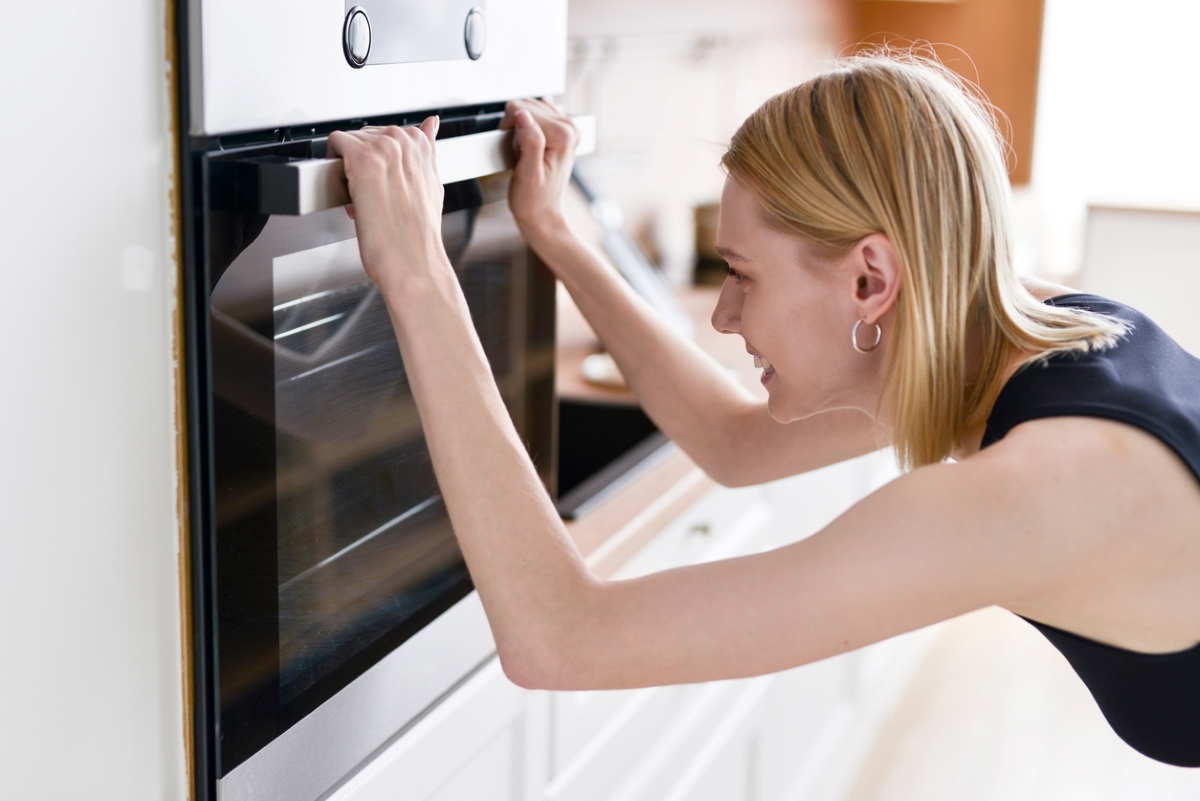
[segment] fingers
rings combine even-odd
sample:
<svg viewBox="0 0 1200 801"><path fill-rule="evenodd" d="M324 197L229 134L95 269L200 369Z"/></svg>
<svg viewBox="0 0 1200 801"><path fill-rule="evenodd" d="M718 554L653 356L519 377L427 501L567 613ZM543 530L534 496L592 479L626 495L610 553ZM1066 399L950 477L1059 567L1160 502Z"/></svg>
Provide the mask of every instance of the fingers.
<svg viewBox="0 0 1200 801"><path fill-rule="evenodd" d="M556 107L544 100L534 100L531 110L545 134L547 151L558 153L574 153L577 138L577 133L573 122Z"/></svg>
<svg viewBox="0 0 1200 801"><path fill-rule="evenodd" d="M333 131L327 139L327 156L346 159L363 153L384 134L385 128L368 126L358 130L348 131Z"/></svg>
<svg viewBox="0 0 1200 801"><path fill-rule="evenodd" d="M327 145L331 155L343 155L347 148L352 148L359 144L366 145L377 142L385 138L400 142L411 141L419 136L433 144L440 129L440 118L436 116L427 117L419 126L365 126L356 130L331 132Z"/></svg>
<svg viewBox="0 0 1200 801"><path fill-rule="evenodd" d="M440 186L437 176L434 142L441 122L436 116L428 118L419 126L365 126L359 130L331 132L327 142L327 156L342 158L348 186L352 200L362 200L357 196L367 184L374 186L389 180L388 176L408 176L404 181L425 173L428 180L417 182ZM356 210L353 203L345 207L351 220L356 220Z"/></svg>
<svg viewBox="0 0 1200 801"><path fill-rule="evenodd" d="M511 100L506 105L505 110L505 114L499 125L500 130L508 130L515 128L515 118L518 113L523 110L527 110L532 101L524 100Z"/></svg>
<svg viewBox="0 0 1200 801"><path fill-rule="evenodd" d="M513 115L514 139L519 155L515 170L519 179L538 184L542 183L544 172L544 158L546 146L546 139L542 130L528 110L520 109Z"/></svg>
<svg viewBox="0 0 1200 801"><path fill-rule="evenodd" d="M573 153L578 141L578 132L573 123L559 108L544 100L536 99L511 100L506 106L505 116L500 123L500 129L517 128L517 116L523 112L528 114L544 134L545 140L544 150L549 153Z"/></svg>
<svg viewBox="0 0 1200 801"><path fill-rule="evenodd" d="M347 175L354 169L354 164L378 159L385 163L406 162L410 164L426 162L435 159L434 144L441 120L435 116L428 118L418 126L368 126L352 131L338 131L330 134L327 145L327 154L332 157L340 157L347 162Z"/></svg>
<svg viewBox="0 0 1200 801"><path fill-rule="evenodd" d="M427 117L420 125L419 129L427 138L432 145L435 142L437 134L440 128L440 117L436 115Z"/></svg>
<svg viewBox="0 0 1200 801"><path fill-rule="evenodd" d="M349 132L335 131L330 134L327 141L327 154L331 157L343 157L346 151L347 147L352 147L353 138Z"/></svg>

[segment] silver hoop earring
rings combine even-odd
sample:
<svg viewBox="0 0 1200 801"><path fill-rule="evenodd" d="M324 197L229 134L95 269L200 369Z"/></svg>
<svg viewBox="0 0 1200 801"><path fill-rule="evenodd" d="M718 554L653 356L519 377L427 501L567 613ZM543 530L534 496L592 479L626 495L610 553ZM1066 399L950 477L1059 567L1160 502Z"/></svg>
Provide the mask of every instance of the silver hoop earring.
<svg viewBox="0 0 1200 801"><path fill-rule="evenodd" d="M858 344L858 334L860 327L865 321L860 319L855 324L852 330L852 344L855 350L861 354L868 354L879 346L882 336L882 328L877 324L873 324L876 330L874 343L869 347L865 349Z"/></svg>

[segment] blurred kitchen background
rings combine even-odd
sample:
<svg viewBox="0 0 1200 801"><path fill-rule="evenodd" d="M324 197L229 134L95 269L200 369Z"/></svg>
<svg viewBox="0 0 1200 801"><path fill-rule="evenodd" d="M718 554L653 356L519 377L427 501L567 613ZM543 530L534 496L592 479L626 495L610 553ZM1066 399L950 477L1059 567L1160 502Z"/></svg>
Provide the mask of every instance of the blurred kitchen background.
<svg viewBox="0 0 1200 801"><path fill-rule="evenodd" d="M562 101L569 112L597 115L598 149L583 165L599 190L619 204L639 245L677 286L721 280L710 250L723 175L717 166L725 143L743 119L766 98L807 78L837 55L854 52L857 43L930 44L946 65L978 84L1000 111L1009 147L1018 271L1120 299L1146 311L1193 352L1200 353L1200 320L1192 301L1200 292L1200 71L1192 37L1200 27L1200 4L1183 0L761 0L570 0L568 88ZM1085 688L1056 650L1027 624L999 610L985 610L943 625L916 678L868 760L850 797L855 801L970 799L1200 799L1200 772L1157 764L1128 749L1109 729Z"/></svg>
<svg viewBox="0 0 1200 801"><path fill-rule="evenodd" d="M711 0L571 0L568 88L562 102L570 112L597 115L600 147L585 165L600 190L619 203L640 245L676 284L687 284L708 239L723 177L717 166L724 144L743 119L766 98L803 80L837 55L853 52L859 42L929 43L946 65L978 84L1004 115L1000 125L1008 133L1016 224L1016 262L1020 272L1119 297L1143 308L1194 350L1200 350L1200 328L1192 327L1186 301L1200 286L1200 224L1186 212L1200 210L1200 102L1200 72L1191 38L1200 20L1200 4L1179 0L1045 0L744 0L736 4Z"/></svg>

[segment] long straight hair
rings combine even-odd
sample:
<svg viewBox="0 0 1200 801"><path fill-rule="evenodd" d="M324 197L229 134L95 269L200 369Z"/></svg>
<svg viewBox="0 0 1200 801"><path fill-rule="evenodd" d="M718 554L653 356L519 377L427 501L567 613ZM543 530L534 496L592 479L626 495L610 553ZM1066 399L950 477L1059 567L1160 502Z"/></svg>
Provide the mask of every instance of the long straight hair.
<svg viewBox="0 0 1200 801"><path fill-rule="evenodd" d="M721 163L730 176L752 191L773 223L832 256L846 253L865 236L879 232L890 238L903 271L893 334L887 346L882 407L901 466L909 468L941 461L985 422L1004 381L1004 369L1014 349L1035 359L1111 346L1124 331L1123 324L1108 317L1041 304L1021 286L1011 262L1010 193L997 125L985 100L973 88L932 59L912 53L885 53L840 59L832 69L765 102L737 130ZM982 363L977 375L968 376L968 333L975 328L982 334Z"/></svg>

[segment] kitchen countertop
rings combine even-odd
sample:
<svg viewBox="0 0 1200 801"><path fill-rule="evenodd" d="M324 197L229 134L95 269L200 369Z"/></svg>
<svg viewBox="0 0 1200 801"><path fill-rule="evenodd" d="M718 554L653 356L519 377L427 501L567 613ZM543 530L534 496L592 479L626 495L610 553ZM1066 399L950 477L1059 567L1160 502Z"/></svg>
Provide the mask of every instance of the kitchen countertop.
<svg viewBox="0 0 1200 801"><path fill-rule="evenodd" d="M582 519L565 523L568 531L593 570L602 577L610 575L689 506L717 485L682 451L672 446L670 454L640 473ZM558 346L556 370L556 389L561 398L632 404L637 403L629 389L599 386L583 381L579 371L585 357L601 351L599 341L560 284L558 299ZM695 342L737 378L755 397L765 398L766 393L740 336L719 334L711 325L710 316L717 299L719 288L706 286L686 289L679 298L696 323Z"/></svg>

